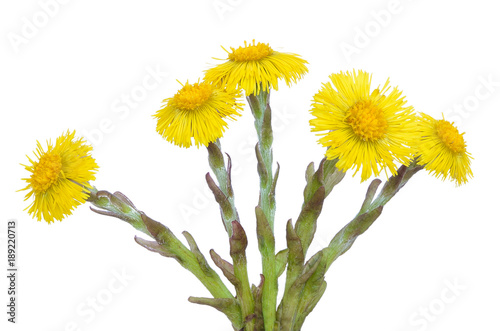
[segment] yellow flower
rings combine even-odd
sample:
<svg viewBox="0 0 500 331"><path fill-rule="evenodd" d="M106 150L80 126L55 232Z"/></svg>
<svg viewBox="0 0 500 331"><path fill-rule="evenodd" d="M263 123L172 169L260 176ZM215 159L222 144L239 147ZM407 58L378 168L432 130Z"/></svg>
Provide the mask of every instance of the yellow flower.
<svg viewBox="0 0 500 331"><path fill-rule="evenodd" d="M436 120L430 116L422 113L418 123L418 130L421 138L418 142L417 147L418 164L423 165L433 175L444 180L449 176L453 180L459 185L466 183L469 177L473 176L470 166L472 156L466 149L466 144L463 137L464 133L459 133L456 127L451 123L445 120Z"/></svg>
<svg viewBox="0 0 500 331"><path fill-rule="evenodd" d="M361 70L357 71L330 75L331 82L324 84L321 90L314 96L311 113L315 118L310 121L313 132L327 131L317 135L324 136L318 141L327 148L326 157L332 159L338 158L337 167L344 171L355 167L355 174L362 168L361 176L362 182L372 175L379 176L381 170L388 168L392 174L396 174L397 168L395 161L405 164L409 164L413 149L408 143L414 140L416 135L416 119L411 106L404 107L406 102L401 92L394 88L389 92L389 79L382 88L378 87L371 92L371 75Z"/></svg>
<svg viewBox="0 0 500 331"><path fill-rule="evenodd" d="M241 97L241 92L233 89L224 89L218 88L206 82L190 84L186 83L173 97L163 100L167 104L154 115L157 120L157 132L168 141L182 147L190 147L192 144L192 137L197 147L203 145L208 146L209 143L214 141L222 136L227 125L225 118L235 119L234 115L241 115L237 112L242 110L242 104L237 102L237 99Z"/></svg>
<svg viewBox="0 0 500 331"><path fill-rule="evenodd" d="M242 88L248 95L252 94L257 95L261 90L268 91L271 85L273 89L278 90L278 79L284 79L288 86L300 79L308 70L306 66L307 62L295 54L278 52L273 50L268 44L259 43L255 44L255 39L252 44L247 44L245 40L245 46L235 49L231 47L231 53L224 49L228 54L227 61L217 66L206 71L205 80L212 82L221 86L227 86L233 88Z"/></svg>
<svg viewBox="0 0 500 331"><path fill-rule="evenodd" d="M23 165L31 174L30 178L22 178L27 182L27 186L21 190L29 190L25 197L25 201L34 196L34 201L27 207L29 214L41 221L42 217L46 222L51 223L55 219L60 221L66 216L71 214L74 208L85 202L88 197L90 180L95 180L95 173L98 167L94 159L90 156L91 146L85 144L84 139L74 139L75 132L68 132L57 138L55 145L47 141L47 151L43 150L42 146L37 140L37 148L35 152L36 160L34 161L28 157L31 165Z"/></svg>

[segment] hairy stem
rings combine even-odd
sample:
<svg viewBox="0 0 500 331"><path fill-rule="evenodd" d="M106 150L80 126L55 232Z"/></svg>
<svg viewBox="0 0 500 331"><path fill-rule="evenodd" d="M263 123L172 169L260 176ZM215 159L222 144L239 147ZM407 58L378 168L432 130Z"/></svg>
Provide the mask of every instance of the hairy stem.
<svg viewBox="0 0 500 331"><path fill-rule="evenodd" d="M259 203L256 210L257 220L257 231L259 239L259 248L262 258L262 265L264 280L262 295L262 308L264 321L265 331L273 331L276 320L276 308L278 287L276 265L274 235L273 235L275 211L276 207L275 202L275 190L277 174L273 176L273 156L272 151L273 135L271 123L271 109L269 103L269 92L262 91L257 95L250 94L247 99L255 119L255 126L258 137L258 142L256 146L256 152L258 164L258 171L260 179L260 186Z"/></svg>

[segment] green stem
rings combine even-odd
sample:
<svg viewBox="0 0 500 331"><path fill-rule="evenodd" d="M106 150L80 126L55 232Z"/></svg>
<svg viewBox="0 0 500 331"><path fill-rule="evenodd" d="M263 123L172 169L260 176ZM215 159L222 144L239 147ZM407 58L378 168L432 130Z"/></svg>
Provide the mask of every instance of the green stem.
<svg viewBox="0 0 500 331"><path fill-rule="evenodd" d="M250 286L247 269L247 262L245 250L246 250L248 243L245 232L239 222L234 221L232 224L233 226L233 234L230 239L230 254L233 261L234 271L234 275L238 280L236 288L237 294L237 298L240 304L244 320L246 321L245 326L245 331L254 331L254 309L255 311L254 301Z"/></svg>
<svg viewBox="0 0 500 331"><path fill-rule="evenodd" d="M298 281L304 269L304 259L315 234L317 224L317 220L321 212L324 201L332 190L344 177L345 173L340 170L336 167L337 160L328 160L325 158L321 162L317 170L314 172L314 163L309 164L306 171L306 186L304 190L304 201L301 212L293 228L287 225L287 244L289 251L285 288L283 297L278 308L278 318L281 323L282 331L291 330L293 318L295 315L298 304L304 283Z"/></svg>
<svg viewBox="0 0 500 331"><path fill-rule="evenodd" d="M232 233L232 221L236 221L239 222L239 216L235 206L234 197L231 181L231 160L228 154L228 165L226 169L223 155L221 149L220 141L217 139L216 141L211 143L207 146L209 163L211 169L215 175L219 184L218 188L222 192L223 196L220 198L224 200L222 203L218 201L221 208L221 216L228 236L231 237ZM212 186L211 186L212 191L218 190Z"/></svg>
<svg viewBox="0 0 500 331"><path fill-rule="evenodd" d="M148 230L154 238L156 242L146 242L136 237L136 241L143 247L167 257L172 257L178 261L181 265L195 275L209 291L215 299L235 300L233 294L229 291L216 272L210 266L202 254L192 236L186 232L183 233L190 246L190 250L171 232L169 228L160 223L155 221L143 214L142 219ZM220 309L230 320L234 326L240 329L243 325L240 306L236 302Z"/></svg>
<svg viewBox="0 0 500 331"><path fill-rule="evenodd" d="M91 210L99 214L118 218L128 223L138 230L151 237L152 237L142 220L141 214L134 205L125 195L120 192L116 192L113 194L107 191L99 191L94 187L90 189L90 197L86 200L99 209L97 209L90 207Z"/></svg>
<svg viewBox="0 0 500 331"><path fill-rule="evenodd" d="M408 166L401 166L398 170L398 174L391 177L385 184L378 196L374 199L380 180L376 179L372 182L368 189L365 200L362 205L360 211L355 218L340 230L331 241L328 247L322 249L323 255L320 264L314 273L306 283L298 307L293 330L300 330L305 319L315 306L323 294L326 287L326 283L324 277L327 271L335 260L340 256L349 250L357 238L369 228L381 214L383 208L408 181L412 177L423 168L414 162Z"/></svg>
<svg viewBox="0 0 500 331"><path fill-rule="evenodd" d="M247 99L255 119L255 126L258 137L258 142L256 146L256 152L258 163L258 171L260 179L260 190L257 214L258 221L257 230L260 237L259 249L262 257L262 266L264 278L264 282L262 296L262 308L264 321L265 331L273 331L276 320L276 308L278 288L275 252L274 237L273 233L275 212L276 207L274 194L276 182L272 171L273 156L272 151L273 135L271 123L271 109L269 103L269 92L265 91L261 91L258 95L248 95Z"/></svg>
<svg viewBox="0 0 500 331"><path fill-rule="evenodd" d="M118 218L128 223L140 231L155 239L155 241L150 241L136 237L135 239L137 243L151 251L156 252L164 256L173 258L182 266L191 272L194 276L198 278L211 294L217 299L234 299L233 295L225 285L217 274L208 264L198 248L193 238L186 231L184 234L190 245L191 251L171 232L169 228L153 220L137 209L131 201L126 196L119 192L112 194L106 191L102 191L92 188L90 191L90 197L86 200L99 209L91 207L92 211L104 215ZM239 306L234 305L225 307L223 311L235 327L241 328L243 324L241 313Z"/></svg>
<svg viewBox="0 0 500 331"><path fill-rule="evenodd" d="M262 91L259 95L248 95L247 99L255 119L255 126L258 137L258 143L256 149L260 163L259 175L260 177L260 188L259 205L264 212L271 228L274 229L275 204L273 188L273 173L272 169L273 157L272 149L273 137L271 122L271 109L269 103L269 92Z"/></svg>

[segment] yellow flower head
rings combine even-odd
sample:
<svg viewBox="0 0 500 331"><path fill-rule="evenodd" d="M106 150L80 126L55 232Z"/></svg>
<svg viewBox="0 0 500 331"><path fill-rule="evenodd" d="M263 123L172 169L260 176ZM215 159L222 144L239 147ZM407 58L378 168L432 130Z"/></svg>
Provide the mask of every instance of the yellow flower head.
<svg viewBox="0 0 500 331"><path fill-rule="evenodd" d="M444 180L449 176L453 180L459 185L466 183L469 177L473 176L470 166L472 156L466 149L466 144L463 137L464 133L459 133L456 127L445 119L437 120L428 115L421 113L418 124L418 131L420 135L417 145L418 164L423 165L433 175Z"/></svg>
<svg viewBox="0 0 500 331"><path fill-rule="evenodd" d="M413 149L408 142L415 140L416 130L416 121L412 106L404 107L406 102L401 92L394 88L389 92L389 79L382 88L370 89L371 81L371 75L361 70L357 71L330 75L331 82L324 84L321 90L314 96L311 113L315 118L310 121L313 132L323 132L318 135L324 136L318 141L327 148L326 157L332 159L338 158L337 167L344 171L355 167L355 174L362 168L361 177L363 181L369 178L372 174L379 175L381 170L387 168L393 175L398 170L395 161L405 164L409 164Z"/></svg>
<svg viewBox="0 0 500 331"><path fill-rule="evenodd" d="M55 145L47 141L47 151L43 150L41 145L37 140L36 160L29 159L31 165L23 165L32 175L28 178L22 178L27 182L27 186L21 190L29 190L25 197L25 201L34 195L34 200L27 208L29 213L39 221L43 218L46 222L51 223L55 219L60 221L66 216L71 214L74 208L85 202L88 197L90 180L95 180L95 173L98 167L94 159L90 156L91 146L85 144L84 139L75 139L75 132L68 132L57 138Z"/></svg>
<svg viewBox="0 0 500 331"><path fill-rule="evenodd" d="M206 146L222 136L225 129L227 127L226 118L235 119L235 115L240 115L238 112L242 110L242 104L237 102L237 99L241 97L241 92L233 89L224 89L218 88L211 84L204 82L191 84L187 83L172 97L164 100L165 104L154 116L157 120L157 132L168 141L176 145L187 148L191 146L193 138L196 146L204 145Z"/></svg>
<svg viewBox="0 0 500 331"><path fill-rule="evenodd" d="M259 43L255 44L255 39L252 44L248 44L245 40L245 46L235 49L231 47L231 53L224 49L228 54L227 61L217 66L206 71L205 80L212 82L220 86L227 86L233 88L241 88L245 91L246 95L254 94L255 95L259 94L261 90L268 91L271 85L273 89L278 90L278 79L284 79L288 86L300 79L308 70L306 66L307 62L295 54L278 52L273 50L268 44Z"/></svg>

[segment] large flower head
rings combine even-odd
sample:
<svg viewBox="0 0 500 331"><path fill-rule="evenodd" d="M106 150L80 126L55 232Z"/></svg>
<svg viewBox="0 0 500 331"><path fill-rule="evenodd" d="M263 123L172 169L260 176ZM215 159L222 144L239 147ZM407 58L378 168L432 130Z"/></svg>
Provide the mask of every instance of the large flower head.
<svg viewBox="0 0 500 331"><path fill-rule="evenodd" d="M224 49L228 54L227 61L206 71L205 80L212 82L220 86L228 86L234 88L238 87L243 89L247 95L253 94L255 95L259 94L261 90L268 91L271 85L273 89L278 90L278 80L283 78L288 86L300 79L308 70L306 66L307 62L298 55L290 53L283 53L275 51L267 44L259 43L255 44L255 39L252 44L248 44L245 40L245 47L231 48L231 52Z"/></svg>
<svg viewBox="0 0 500 331"><path fill-rule="evenodd" d="M85 202L89 195L89 181L95 180L95 173L98 167L95 161L90 155L92 147L86 144L82 138L75 138L75 132L67 132L56 139L56 143L53 146L49 140L46 151L37 140L37 148L35 152L35 161L28 157L30 165L23 165L32 175L28 178L24 178L28 185L22 190L29 190L24 200L34 197L34 199L28 207L28 212L39 221L43 218L46 222L50 223L56 220L60 221L66 216L71 214L74 208Z"/></svg>
<svg viewBox="0 0 500 331"><path fill-rule="evenodd" d="M428 115L422 113L418 123L418 131L421 137L417 142L417 148L418 164L423 165L432 174L438 178L442 177L443 180L449 177L459 185L466 183L469 177L473 175L470 167L471 159L471 155L466 149L466 143L463 137L464 133L460 133L454 125L444 119L437 120Z"/></svg>
<svg viewBox="0 0 500 331"><path fill-rule="evenodd" d="M397 170L396 161L405 164L409 164L413 149L409 143L415 139L416 120L412 106L405 107L406 102L400 91L396 88L390 89L388 80L382 88L371 89L371 75L361 70L346 73L332 74L330 79L314 97L311 112L314 117L310 122L313 132L319 132L322 137L319 141L323 146L327 147L326 158L331 159L338 158L337 167L344 171L355 167L356 173L362 168L361 175L362 181L367 179L373 174L378 177L382 169L388 169L394 175Z"/></svg>
<svg viewBox="0 0 500 331"><path fill-rule="evenodd" d="M208 146L209 143L214 141L222 136L227 125L226 118L235 119L236 114L238 117L243 105L237 101L241 97L241 93L237 90L228 88L224 89L216 87L212 84L204 82L191 84L187 83L172 97L164 100L165 104L154 116L157 120L157 132L168 141L176 145L187 148L191 146L193 139L196 146L203 145Z"/></svg>

